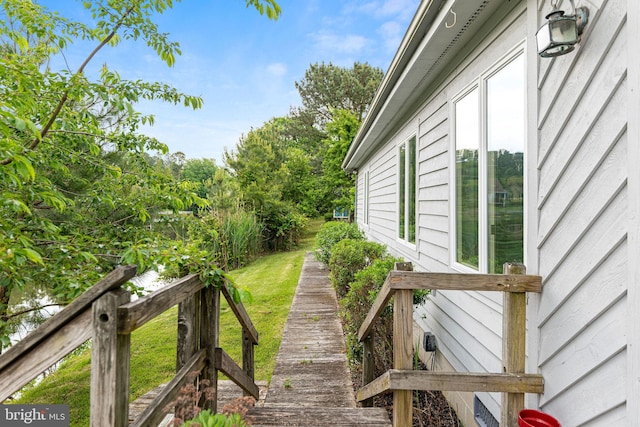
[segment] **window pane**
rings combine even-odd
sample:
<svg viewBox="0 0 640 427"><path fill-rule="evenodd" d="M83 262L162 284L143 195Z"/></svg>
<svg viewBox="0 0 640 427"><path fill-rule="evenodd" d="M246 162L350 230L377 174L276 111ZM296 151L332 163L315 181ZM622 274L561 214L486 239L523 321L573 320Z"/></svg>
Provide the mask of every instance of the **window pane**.
<svg viewBox="0 0 640 427"><path fill-rule="evenodd" d="M367 224L369 223L369 172L367 171L364 176L364 223Z"/></svg>
<svg viewBox="0 0 640 427"><path fill-rule="evenodd" d="M478 247L478 161L479 137L478 106L478 89L474 90L455 103L456 185L456 258L458 262L477 269L479 256Z"/></svg>
<svg viewBox="0 0 640 427"><path fill-rule="evenodd" d="M399 213L398 235L400 239L405 239L405 210L406 206L405 202L406 198L406 148L405 144L401 144L399 152L399 202L398 215Z"/></svg>
<svg viewBox="0 0 640 427"><path fill-rule="evenodd" d="M525 109L524 55L520 55L487 81L487 116L488 178L487 182L488 220L488 273L502 273L502 265L506 262L523 262L523 208Z"/></svg>
<svg viewBox="0 0 640 427"><path fill-rule="evenodd" d="M416 243L416 197L417 199L416 190L416 137L414 136L409 141L409 146L408 161L409 165L408 182L408 190L407 194L408 198L408 241L412 243Z"/></svg>

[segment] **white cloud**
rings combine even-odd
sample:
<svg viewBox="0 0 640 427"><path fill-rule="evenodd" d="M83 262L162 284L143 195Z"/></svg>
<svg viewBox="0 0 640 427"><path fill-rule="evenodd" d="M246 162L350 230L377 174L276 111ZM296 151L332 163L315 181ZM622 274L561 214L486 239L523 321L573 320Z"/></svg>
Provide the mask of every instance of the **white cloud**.
<svg viewBox="0 0 640 427"><path fill-rule="evenodd" d="M385 0L377 12L377 16L387 17L391 17L389 16L400 18L404 20L409 19L414 15L417 9L419 2L416 2L416 0Z"/></svg>
<svg viewBox="0 0 640 427"><path fill-rule="evenodd" d="M369 44L369 39L363 36L354 34L338 34L325 31L317 33L311 35L315 41L316 49L327 52L354 53L361 51Z"/></svg>
<svg viewBox="0 0 640 427"><path fill-rule="evenodd" d="M281 77L287 74L288 69L287 68L286 64L282 63L272 63L267 66L267 71L268 73L277 77Z"/></svg>
<svg viewBox="0 0 640 427"><path fill-rule="evenodd" d="M412 17L415 12L420 1L418 0L387 0L381 1L377 0L362 3L360 2L353 2L345 4L341 14L346 15L351 15L355 13L372 16L378 19L395 18L399 18L405 20Z"/></svg>
<svg viewBox="0 0 640 427"><path fill-rule="evenodd" d="M382 38L385 47L388 51L395 52L400 44L405 31L405 28L396 21L388 21L381 25L378 31Z"/></svg>

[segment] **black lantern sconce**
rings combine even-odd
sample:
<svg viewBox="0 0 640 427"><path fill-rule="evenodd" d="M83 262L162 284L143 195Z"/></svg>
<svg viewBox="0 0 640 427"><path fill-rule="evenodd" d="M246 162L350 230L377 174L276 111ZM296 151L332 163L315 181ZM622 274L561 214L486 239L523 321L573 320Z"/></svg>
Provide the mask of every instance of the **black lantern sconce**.
<svg viewBox="0 0 640 427"><path fill-rule="evenodd" d="M574 50L575 46L579 41L582 33L588 21L589 11L586 7L575 7L574 0L570 0L573 11L573 15L566 15L564 11L558 9L559 0L552 0L551 3L553 10L546 16L547 22L537 31L536 36L538 50L538 54L542 57L553 57L563 55Z"/></svg>

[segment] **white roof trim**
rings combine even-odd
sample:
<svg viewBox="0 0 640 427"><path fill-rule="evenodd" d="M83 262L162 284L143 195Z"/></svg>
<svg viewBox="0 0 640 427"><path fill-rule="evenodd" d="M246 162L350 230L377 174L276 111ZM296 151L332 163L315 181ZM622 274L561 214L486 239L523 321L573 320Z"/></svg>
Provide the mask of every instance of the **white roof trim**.
<svg viewBox="0 0 640 427"><path fill-rule="evenodd" d="M420 96L442 69L469 36L471 27L479 27L486 18L507 0L423 0L420 5L385 76L373 100L370 108L344 159L342 166L347 172L355 171L376 147L383 143L397 125L397 118L418 102Z"/></svg>

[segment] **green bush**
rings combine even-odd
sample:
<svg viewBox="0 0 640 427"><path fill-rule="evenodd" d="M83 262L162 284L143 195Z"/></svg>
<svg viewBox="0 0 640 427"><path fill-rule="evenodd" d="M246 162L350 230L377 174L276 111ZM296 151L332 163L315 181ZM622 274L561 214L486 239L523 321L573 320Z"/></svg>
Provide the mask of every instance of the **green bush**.
<svg viewBox="0 0 640 427"><path fill-rule="evenodd" d="M394 270L394 264L403 260L401 258L387 257L374 260L371 265L356 273L348 291L345 297L340 302L347 347L347 355L351 364L360 364L362 360L362 346L358 339L358 332L370 309L377 297L390 271ZM379 320L375 322L373 329L374 338L374 364L375 378L392 368L393 360L393 308L390 302L381 314ZM428 289L414 291L413 304L418 305L424 303L429 293Z"/></svg>
<svg viewBox="0 0 640 427"><path fill-rule="evenodd" d="M356 364L362 363L362 346L358 339L358 332L381 288L389 272L394 269L394 264L403 260L401 258L388 257L383 259L377 259L369 266L355 274L355 279L351 284L349 291L341 301L342 314L344 321L344 331L346 336L348 357L351 363ZM375 376L379 376L392 367L392 335L393 329L392 308L389 304L382 313L379 320L375 324L373 331L376 337L375 342L376 350L374 356Z"/></svg>
<svg viewBox="0 0 640 427"><path fill-rule="evenodd" d="M328 265L331 257L331 251L334 245L340 241L345 239L364 240L364 236L363 232L359 230L356 224L337 221L332 221L324 224L318 233L316 237L318 245L318 250L315 256L317 260Z"/></svg>
<svg viewBox="0 0 640 427"><path fill-rule="evenodd" d="M243 427L248 426L240 414L235 414L228 415L222 414L212 414L208 409L199 413L198 416L184 423L181 427L223 427Z"/></svg>
<svg viewBox="0 0 640 427"><path fill-rule="evenodd" d="M345 296L349 289L350 284L354 279L355 274L359 271L370 265L374 260L382 258L386 252L386 247L378 243L362 240L344 239L334 245L332 249L329 264L330 272L329 276L336 290L337 295L340 299Z"/></svg>

